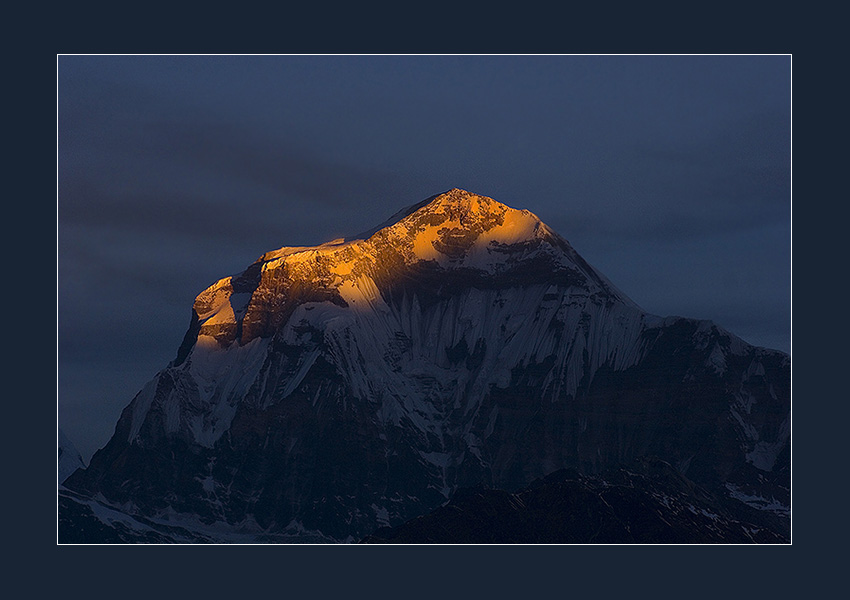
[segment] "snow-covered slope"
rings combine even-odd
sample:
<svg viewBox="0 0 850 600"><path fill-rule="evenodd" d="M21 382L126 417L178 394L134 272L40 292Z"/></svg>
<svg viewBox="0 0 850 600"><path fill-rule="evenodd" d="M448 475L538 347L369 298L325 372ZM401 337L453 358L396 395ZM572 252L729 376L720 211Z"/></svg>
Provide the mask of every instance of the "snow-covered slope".
<svg viewBox="0 0 850 600"><path fill-rule="evenodd" d="M246 396L273 400L265 388L272 365L266 362L271 341L309 350L294 363L287 360L283 374L273 380L281 400L295 391L323 351L333 357L353 395L378 399L384 416L398 422L403 417L424 431L438 432L444 419L434 408L435 393L441 405L465 404L471 412L492 381L503 387L510 381L510 368L555 353L557 368L546 382L552 396L574 394L586 365L592 372L608 360L619 370L635 364L643 352L638 338L645 327L655 322L574 253L570 247L530 212L512 209L488 199L454 189L366 240L341 241L312 248L285 248L265 254L241 276L222 279L199 295L194 306L198 329L184 363L180 381L193 401L191 410L176 393L164 407L166 433L184 430L193 441L210 448L229 427L238 405ZM138 436L157 389L150 385L134 405L130 437ZM470 369L445 348L477 353L478 368ZM314 344L314 331L322 334L321 344Z"/></svg>
<svg viewBox="0 0 850 600"><path fill-rule="evenodd" d="M57 437L58 449L58 462L57 467L58 485L61 485L67 477L79 468L84 468L85 464L80 454L61 428L59 428Z"/></svg>
<svg viewBox="0 0 850 600"><path fill-rule="evenodd" d="M480 483L515 489L558 469L573 466L591 473L643 455L658 455L698 481L728 494L766 494L751 487L769 485L774 496L788 486L765 475L782 471L790 438L790 360L785 354L752 347L710 322L647 315L533 214L456 188L405 210L362 238L267 252L242 273L216 282L196 298L191 325L174 361L139 393L122 415L113 438L72 485L151 516L180 515L261 531L310 530L341 540L356 539L380 525L395 524L439 506L456 488Z"/></svg>

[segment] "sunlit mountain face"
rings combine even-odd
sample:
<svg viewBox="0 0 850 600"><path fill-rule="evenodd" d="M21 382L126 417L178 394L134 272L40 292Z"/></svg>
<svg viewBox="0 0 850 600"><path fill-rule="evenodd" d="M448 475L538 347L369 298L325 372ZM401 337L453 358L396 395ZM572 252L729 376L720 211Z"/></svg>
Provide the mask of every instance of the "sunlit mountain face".
<svg viewBox="0 0 850 600"><path fill-rule="evenodd" d="M664 485L646 486L657 510L687 510L689 489L698 490L690 507L714 506L738 542L787 540L790 534L790 358L782 352L753 347L710 321L648 315L533 214L457 188L400 211L390 221L354 239L266 252L242 273L221 279L200 294L193 305L191 324L174 360L140 391L123 413L110 442L68 480L66 502L80 522L93 523L108 510L121 510L125 540L135 528L177 541L352 542L436 510L462 489L480 487L513 493L559 470L570 468L590 481L640 459L662 463L688 484L675 488L676 502L663 502ZM699 536L712 522L708 516L704 526L682 527L687 542L723 541L723 533ZM86 527L72 529L75 542L86 537ZM747 527L768 534L746 537ZM627 506L616 518L629 523Z"/></svg>

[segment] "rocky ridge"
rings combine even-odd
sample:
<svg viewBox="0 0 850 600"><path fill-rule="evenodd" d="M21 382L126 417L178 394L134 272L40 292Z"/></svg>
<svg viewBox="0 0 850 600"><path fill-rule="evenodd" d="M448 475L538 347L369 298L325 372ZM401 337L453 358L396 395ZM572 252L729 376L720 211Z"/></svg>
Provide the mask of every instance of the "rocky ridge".
<svg viewBox="0 0 850 600"><path fill-rule="evenodd" d="M707 489L771 514L790 511L790 357L780 352L753 347L709 321L647 315L530 212L512 209L491 199L455 189L409 208L365 239L335 241L311 248L284 248L264 254L241 274L219 280L196 298L188 331L175 359L141 391L123 413L111 441L67 485L80 494L95 494L146 518L182 518L264 534L309 531L337 541L355 541L381 526L398 524L438 507L457 489L478 484L513 491L558 469L573 468L590 475L644 456L658 456Z"/></svg>

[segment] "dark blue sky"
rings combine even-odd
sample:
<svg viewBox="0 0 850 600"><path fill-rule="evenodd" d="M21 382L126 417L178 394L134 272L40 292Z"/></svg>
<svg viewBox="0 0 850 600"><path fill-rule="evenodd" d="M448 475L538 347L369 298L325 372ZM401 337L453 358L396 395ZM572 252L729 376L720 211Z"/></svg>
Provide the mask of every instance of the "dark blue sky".
<svg viewBox="0 0 850 600"><path fill-rule="evenodd" d="M790 352L791 150L791 57L781 56L60 56L58 60L58 275L59 421L86 459L109 439L121 410L154 374L172 360L188 325L193 298L216 279L239 272L265 251L288 245L311 245L364 231L403 207L455 186L534 212L630 297L650 313L712 319L749 342Z"/></svg>

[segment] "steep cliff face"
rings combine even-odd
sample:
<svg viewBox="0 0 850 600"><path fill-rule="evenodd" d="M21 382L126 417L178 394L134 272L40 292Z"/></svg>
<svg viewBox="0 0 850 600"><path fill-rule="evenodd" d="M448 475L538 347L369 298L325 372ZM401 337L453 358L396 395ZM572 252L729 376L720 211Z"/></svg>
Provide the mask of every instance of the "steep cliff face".
<svg viewBox="0 0 850 600"><path fill-rule="evenodd" d="M512 491L565 466L592 474L642 456L658 456L718 494L776 513L787 512L790 498L790 363L786 354L753 347L708 321L650 316L628 299L532 213L510 208L491 199L455 189L412 207L363 239L267 252L241 274L220 280L199 295L193 305L192 322L175 360L141 391L123 413L113 438L68 485L79 492L94 493L149 518L193 518L199 525L264 532L313 532L340 541L359 539L381 525L394 525L438 507L459 487L483 484Z"/></svg>

